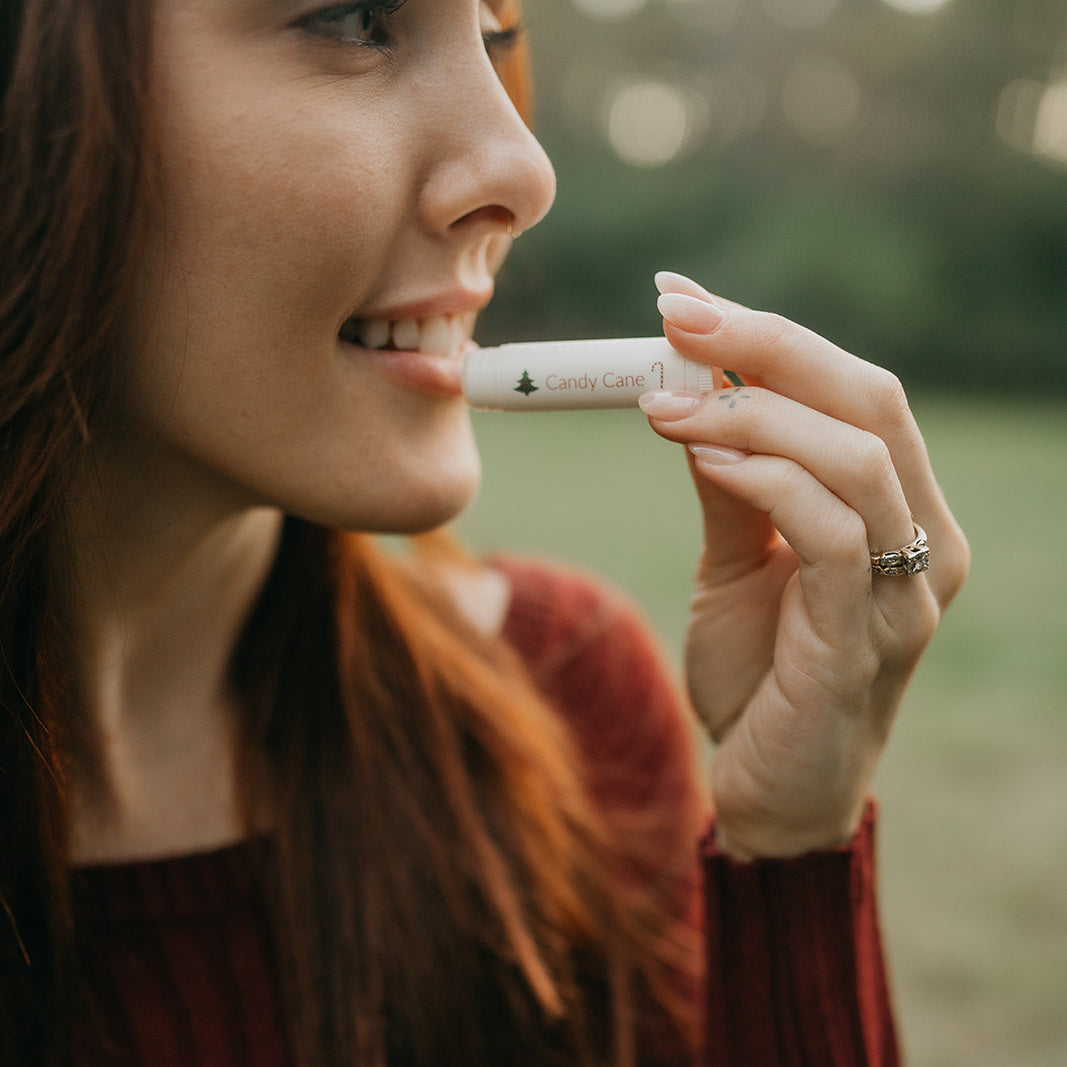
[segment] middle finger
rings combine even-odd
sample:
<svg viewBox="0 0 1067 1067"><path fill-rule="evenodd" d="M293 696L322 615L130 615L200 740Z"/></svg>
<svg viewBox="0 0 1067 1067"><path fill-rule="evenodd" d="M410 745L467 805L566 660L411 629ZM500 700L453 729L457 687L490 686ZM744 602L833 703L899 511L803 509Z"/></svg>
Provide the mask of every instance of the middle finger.
<svg viewBox="0 0 1067 1067"><path fill-rule="evenodd" d="M882 551L888 545L906 544L912 537L912 516L888 446L876 434L842 421L768 389L746 386L709 394L649 393L640 402L656 431L666 439L685 444L700 442L724 445L751 453L780 456L797 462L864 519L872 552Z"/></svg>

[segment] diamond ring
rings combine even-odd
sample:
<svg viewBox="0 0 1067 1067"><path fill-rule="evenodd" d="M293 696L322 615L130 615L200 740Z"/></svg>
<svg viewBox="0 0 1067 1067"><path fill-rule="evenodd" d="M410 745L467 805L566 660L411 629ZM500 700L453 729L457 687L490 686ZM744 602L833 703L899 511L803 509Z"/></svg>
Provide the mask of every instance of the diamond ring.
<svg viewBox="0 0 1067 1067"><path fill-rule="evenodd" d="M915 537L910 543L899 549L871 555L871 569L873 574L892 576L911 576L928 570L930 561L930 552L925 531L917 524L913 522Z"/></svg>

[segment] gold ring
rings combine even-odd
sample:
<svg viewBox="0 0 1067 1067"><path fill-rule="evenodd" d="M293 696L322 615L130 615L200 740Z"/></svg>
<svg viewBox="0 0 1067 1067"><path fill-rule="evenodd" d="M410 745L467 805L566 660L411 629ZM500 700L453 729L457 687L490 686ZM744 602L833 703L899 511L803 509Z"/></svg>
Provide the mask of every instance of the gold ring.
<svg viewBox="0 0 1067 1067"><path fill-rule="evenodd" d="M930 564L930 552L925 531L913 521L915 537L910 543L899 549L871 555L871 570L874 575L901 576L911 576L927 570Z"/></svg>

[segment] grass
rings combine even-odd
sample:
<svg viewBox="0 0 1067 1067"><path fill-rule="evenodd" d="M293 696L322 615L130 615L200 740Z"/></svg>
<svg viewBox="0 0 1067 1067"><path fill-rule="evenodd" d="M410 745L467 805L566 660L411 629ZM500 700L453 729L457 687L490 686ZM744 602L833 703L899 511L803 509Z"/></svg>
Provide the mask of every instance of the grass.
<svg viewBox="0 0 1067 1067"><path fill-rule="evenodd" d="M1067 1017L1061 1008L1067 977L1067 622L1063 601L1067 586L1067 403L920 398L915 406L946 493L972 542L973 576L946 618L909 692L879 776L883 913L905 1044L912 1067L1054 1067L1067 1063ZM483 493L459 527L468 542L481 550L504 548L548 554L591 567L631 592L671 647L679 648L700 523L678 450L653 437L636 411L593 414L483 415L476 422L486 470Z"/></svg>

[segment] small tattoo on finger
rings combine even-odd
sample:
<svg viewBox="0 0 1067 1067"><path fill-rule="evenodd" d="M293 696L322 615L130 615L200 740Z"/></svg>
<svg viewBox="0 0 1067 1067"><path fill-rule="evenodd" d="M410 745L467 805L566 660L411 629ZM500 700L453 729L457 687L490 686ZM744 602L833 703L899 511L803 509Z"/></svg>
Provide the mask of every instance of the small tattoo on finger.
<svg viewBox="0 0 1067 1067"><path fill-rule="evenodd" d="M727 393L719 395L719 401L728 401L728 405L731 409L736 408L739 400L747 399L751 399L751 394L743 393L740 388L736 388Z"/></svg>

